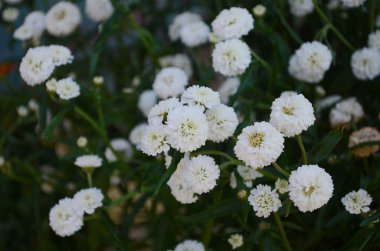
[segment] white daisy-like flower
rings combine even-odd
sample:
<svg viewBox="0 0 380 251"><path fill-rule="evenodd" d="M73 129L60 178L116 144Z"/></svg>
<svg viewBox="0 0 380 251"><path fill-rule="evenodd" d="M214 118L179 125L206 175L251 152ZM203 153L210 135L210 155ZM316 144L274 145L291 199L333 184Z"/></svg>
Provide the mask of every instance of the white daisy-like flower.
<svg viewBox="0 0 380 251"><path fill-rule="evenodd" d="M202 21L197 21L184 25L180 32L180 38L183 44L187 46L188 47L194 47L207 43L209 37L210 29L208 25Z"/></svg>
<svg viewBox="0 0 380 251"><path fill-rule="evenodd" d="M271 163L275 162L282 152L284 147L284 138L282 134L274 127L270 123L264 122L255 122L254 125L244 128L242 132L238 137L238 140L234 148L234 151L238 159L243 161L247 166L254 168L261 168L271 164Z"/></svg>
<svg viewBox="0 0 380 251"><path fill-rule="evenodd" d="M141 141L146 129L148 128L148 124L144 123L141 123L134 127L130 133L129 137L129 141L134 145L135 145L136 149L140 150L141 148Z"/></svg>
<svg viewBox="0 0 380 251"><path fill-rule="evenodd" d="M50 227L54 230L56 234L62 237L69 236L80 230L83 225L83 211L75 200L67 198L64 198L59 201L57 205L52 208L49 213L49 223Z"/></svg>
<svg viewBox="0 0 380 251"><path fill-rule="evenodd" d="M51 78L53 79L48 80L45 85L46 85L47 90L52 93L56 93L57 87L57 80L55 78Z"/></svg>
<svg viewBox="0 0 380 251"><path fill-rule="evenodd" d="M161 125L149 125L145 130L141 140L141 150L145 153L151 156L155 156L160 153L164 152L168 152L170 148L167 141L167 136L165 128L165 126Z"/></svg>
<svg viewBox="0 0 380 251"><path fill-rule="evenodd" d="M162 57L159 59L159 63L162 68L171 67L176 67L182 69L186 73L189 78L192 76L193 71L191 61L189 57L185 54L178 53L180 54L171 55Z"/></svg>
<svg viewBox="0 0 380 251"><path fill-rule="evenodd" d="M205 251L205 248L203 244L197 241L193 240L186 240L180 243L175 247L174 251Z"/></svg>
<svg viewBox="0 0 380 251"><path fill-rule="evenodd" d="M234 109L223 104L219 104L210 109L206 111L206 117L208 122L209 128L209 132L208 139L214 142L221 142L233 135L238 124L238 119Z"/></svg>
<svg viewBox="0 0 380 251"><path fill-rule="evenodd" d="M122 138L117 138L112 140L111 139L110 143L112 147L116 152L120 153L123 158L124 156L124 161L130 160L132 158L133 152L131 144L126 140ZM115 162L117 159L113 152L112 151L108 146L105 151L105 155L106 159L110 162Z"/></svg>
<svg viewBox="0 0 380 251"><path fill-rule="evenodd" d="M34 48L30 48L25 55L22 60L19 68L21 76L28 85L33 86L40 84L48 79L53 72L55 67L51 56L47 47L38 47Z"/></svg>
<svg viewBox="0 0 380 251"><path fill-rule="evenodd" d="M52 35L58 37L62 37L67 36L74 32L74 31L79 25L81 21L81 16L79 8L74 4L70 2L66 1L60 1L52 7L49 10L46 15L45 23L47 31Z"/></svg>
<svg viewBox="0 0 380 251"><path fill-rule="evenodd" d="M87 189L83 189L77 192L74 196L74 200L82 209L85 213L90 214L94 213L95 209L100 207L104 204L102 202L104 198L104 196L99 188L89 188Z"/></svg>
<svg viewBox="0 0 380 251"><path fill-rule="evenodd" d="M57 66L65 65L71 63L72 63L73 58L74 58L70 51L67 47L59 45L51 45L47 48L51 51L49 52L56 67Z"/></svg>
<svg viewBox="0 0 380 251"><path fill-rule="evenodd" d="M56 92L61 99L66 100L72 99L79 96L80 94L80 88L78 84L69 77L69 78L62 79L56 82Z"/></svg>
<svg viewBox="0 0 380 251"><path fill-rule="evenodd" d="M275 183L275 189L279 192L277 193L283 194L289 192L289 184L287 180L281 179L278 178Z"/></svg>
<svg viewBox="0 0 380 251"><path fill-rule="evenodd" d="M362 80L372 80L380 75L380 51L376 48L363 48L354 52L351 58L351 67L354 75L357 79Z"/></svg>
<svg viewBox="0 0 380 251"><path fill-rule="evenodd" d="M4 21L9 22L14 22L18 19L19 15L19 9L12 7L6 7L2 12L2 17Z"/></svg>
<svg viewBox="0 0 380 251"><path fill-rule="evenodd" d="M168 141L172 147L182 152L190 152L195 150L204 145L208 137L208 125L206 117L202 111L199 107L187 107L179 107L169 113L167 119L167 129Z"/></svg>
<svg viewBox="0 0 380 251"><path fill-rule="evenodd" d="M167 116L169 112L173 111L176 108L182 105L178 98L168 98L170 99L163 100L161 101L153 107L150 111L148 115L148 120L149 124L154 125L158 125L165 124L167 120Z"/></svg>
<svg viewBox="0 0 380 251"><path fill-rule="evenodd" d="M186 164L184 172L184 176L185 182L187 182L193 192L199 194L206 193L212 190L216 185L216 181L220 175L220 171L218 166L212 157L199 155L190 159Z"/></svg>
<svg viewBox="0 0 380 251"><path fill-rule="evenodd" d="M14 32L13 36L15 39L22 40L22 41L34 38L36 39L40 37L45 28L45 15L43 12L39 11L33 11L27 15L25 19L23 24Z"/></svg>
<svg viewBox="0 0 380 251"><path fill-rule="evenodd" d="M175 17L172 23L170 24L169 29L169 36L171 40L171 41L175 41L179 39L181 31L184 26L194 22L201 21L202 21L202 18L198 14L190 12L183 12Z"/></svg>
<svg viewBox="0 0 380 251"><path fill-rule="evenodd" d="M242 178L245 185L245 186L250 187L254 186L253 185L253 182L255 179L263 177L263 175L259 172L252 168L245 166L238 166L237 169L237 171Z"/></svg>
<svg viewBox="0 0 380 251"><path fill-rule="evenodd" d="M236 76L241 74L245 72L251 62L251 55L250 50L247 44L239 39L230 39L232 40L227 40L216 44L214 49L212 53L212 62L214 70L226 76Z"/></svg>
<svg viewBox="0 0 380 251"><path fill-rule="evenodd" d="M157 102L157 97L154 91L152 90L146 90L140 94L138 101L137 106L144 115L147 116L152 108L154 107Z"/></svg>
<svg viewBox="0 0 380 251"><path fill-rule="evenodd" d="M303 165L296 170L291 172L289 179L289 194L290 198L300 211L305 212L311 212L321 207L327 203L332 196L334 187L333 182L331 177L325 170L321 168L317 165Z"/></svg>
<svg viewBox="0 0 380 251"><path fill-rule="evenodd" d="M170 188L172 194L176 200L183 204L190 204L196 202L198 198L197 196L192 190L190 186L185 180L185 175L184 177L185 170L185 166L189 160L187 156L185 156L185 157L181 159L177 166L177 168L168 181L167 184Z"/></svg>
<svg viewBox="0 0 380 251"><path fill-rule="evenodd" d="M326 71L330 68L332 61L332 53L327 46L317 41L303 43L301 46L290 59L288 70L291 75L297 79L309 83L316 83L320 82L323 78Z"/></svg>
<svg viewBox="0 0 380 251"><path fill-rule="evenodd" d="M292 95L282 95L278 98L273 101L271 109L270 119L270 123L276 127L285 137L292 137L301 134L301 132L307 130L307 128L314 124L315 120L314 111L311 103L301 94L294 94Z"/></svg>
<svg viewBox="0 0 380 251"><path fill-rule="evenodd" d="M279 196L275 190L272 190L270 186L266 185L259 184L256 188L252 189L248 198L249 203L252 205L253 209L258 217L262 217L267 218L273 212L277 212L278 210L282 205Z"/></svg>
<svg viewBox="0 0 380 251"><path fill-rule="evenodd" d="M30 39L33 37L33 33L32 28L26 25L22 25L16 29L13 34L13 37L18 40L23 41Z"/></svg>
<svg viewBox="0 0 380 251"><path fill-rule="evenodd" d="M331 127L336 128L334 127L339 127L351 122L357 123L355 122L357 122L364 117L364 111L361 105L356 99L355 97L351 97L337 103L334 107L330 112L329 118Z"/></svg>
<svg viewBox="0 0 380 251"><path fill-rule="evenodd" d="M377 31L370 33L368 37L368 47L371 48L375 48L379 50L380 50L380 30L377 30Z"/></svg>
<svg viewBox="0 0 380 251"><path fill-rule="evenodd" d="M109 0L86 0L85 5L85 11L87 16L92 20L96 22L101 22L105 21L111 17L114 11L114 8L111 1Z"/></svg>
<svg viewBox="0 0 380 251"><path fill-rule="evenodd" d="M182 94L181 98L181 102L190 106L197 106L203 108L210 109L219 104L220 104L220 102L219 93L212 90L211 88L203 86L193 85L185 90Z"/></svg>
<svg viewBox="0 0 380 251"><path fill-rule="evenodd" d="M344 196L341 200L342 203L347 211L351 214L357 214L366 213L370 211L369 205L370 205L372 201L372 197L368 193L367 191L363 189L359 189L358 191L353 191Z"/></svg>
<svg viewBox="0 0 380 251"><path fill-rule="evenodd" d="M244 242L243 240L243 236L240 234L233 234L229 237L228 242L231 246L233 250L234 249L238 248L242 246Z"/></svg>
<svg viewBox="0 0 380 251"><path fill-rule="evenodd" d="M87 168L97 168L101 166L102 164L102 159L97 155L83 155L78 157L77 157L74 164L79 167L86 169Z"/></svg>
<svg viewBox="0 0 380 251"><path fill-rule="evenodd" d="M229 100L229 98L237 92L240 85L240 81L239 78L235 77L231 77L233 78L227 78L221 85L218 91L220 95L220 99L222 103L227 104Z"/></svg>
<svg viewBox="0 0 380 251"><path fill-rule="evenodd" d="M248 34L254 27L254 20L252 16L246 9L237 7L231 7L233 8L222 10L218 15L212 23L212 28L213 32L219 39L223 40L235 38L239 38L243 36Z"/></svg>
<svg viewBox="0 0 380 251"><path fill-rule="evenodd" d="M314 11L314 7L313 2L312 0L288 0L288 1L290 8L290 12L296 17L302 17L307 15Z"/></svg>
<svg viewBox="0 0 380 251"><path fill-rule="evenodd" d="M347 8L353 8L361 6L366 0L340 0L343 6Z"/></svg>
<svg viewBox="0 0 380 251"><path fill-rule="evenodd" d="M168 67L163 69L157 74L153 84L153 89L159 98L164 99L171 97L176 97L180 95L185 89L185 87L188 83L188 78L186 73L182 69L174 67Z"/></svg>

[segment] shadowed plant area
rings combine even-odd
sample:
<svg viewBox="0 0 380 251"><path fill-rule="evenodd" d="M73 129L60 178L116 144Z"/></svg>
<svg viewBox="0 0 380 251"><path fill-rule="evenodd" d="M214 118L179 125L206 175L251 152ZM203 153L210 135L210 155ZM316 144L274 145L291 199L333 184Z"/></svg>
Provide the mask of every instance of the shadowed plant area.
<svg viewBox="0 0 380 251"><path fill-rule="evenodd" d="M380 250L380 9L379 0L154 0L80 0L74 1L32 0L0 0L0 250L37 250L140 251L305 250Z"/></svg>

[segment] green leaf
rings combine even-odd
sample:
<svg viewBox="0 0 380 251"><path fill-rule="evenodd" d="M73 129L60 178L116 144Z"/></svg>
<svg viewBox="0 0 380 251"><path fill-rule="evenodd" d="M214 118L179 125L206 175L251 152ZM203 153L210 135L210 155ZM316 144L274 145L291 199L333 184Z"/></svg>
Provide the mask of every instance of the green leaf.
<svg viewBox="0 0 380 251"><path fill-rule="evenodd" d="M380 210L377 211L377 212L366 218L360 223L360 226L366 226L380 219Z"/></svg>
<svg viewBox="0 0 380 251"><path fill-rule="evenodd" d="M67 108L63 110L54 117L51 122L45 129L42 133L41 137L43 141L50 141L53 135L55 129L57 128L64 118L64 117L68 110L68 108Z"/></svg>
<svg viewBox="0 0 380 251"><path fill-rule="evenodd" d="M170 165L165 172L161 178L155 189L154 194L155 197L159 192L162 186L169 180L171 176L175 171L180 160L179 155L180 157L180 153L176 151L175 151L173 155L172 160Z"/></svg>
<svg viewBox="0 0 380 251"><path fill-rule="evenodd" d="M326 136L322 140L322 141L309 151L307 155L309 156L309 162L312 164L317 164L328 157L329 155L342 138L343 132L342 130L336 130L331 132Z"/></svg>
<svg viewBox="0 0 380 251"><path fill-rule="evenodd" d="M208 220L212 218L220 217L226 215L230 215L238 213L240 211L242 202L240 200L235 199L222 202L218 205L215 207L206 210L200 213L196 214L183 218L181 219L187 223L195 224Z"/></svg>
<svg viewBox="0 0 380 251"><path fill-rule="evenodd" d="M363 250L370 240L375 232L376 229L374 228L362 228L358 230L354 235L346 244L341 250Z"/></svg>

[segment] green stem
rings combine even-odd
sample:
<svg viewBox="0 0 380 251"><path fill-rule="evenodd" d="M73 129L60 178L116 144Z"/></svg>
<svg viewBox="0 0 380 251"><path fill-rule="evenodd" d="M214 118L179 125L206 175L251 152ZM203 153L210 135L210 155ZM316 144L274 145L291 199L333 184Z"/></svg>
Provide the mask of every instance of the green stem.
<svg viewBox="0 0 380 251"><path fill-rule="evenodd" d="M368 10L369 8L369 29L371 33L374 30L375 26L375 18L376 4L376 0L370 0L369 6Z"/></svg>
<svg viewBox="0 0 380 251"><path fill-rule="evenodd" d="M302 141L301 135L297 135L296 138L297 138L297 142L301 151L302 157L302 162L305 166L308 162L307 153L306 154L305 148Z"/></svg>
<svg viewBox="0 0 380 251"><path fill-rule="evenodd" d="M285 231L284 228L283 224L278 213L276 212L275 211L274 216L275 220L278 226L279 231L285 247L287 251L291 251L293 250L290 244Z"/></svg>
<svg viewBox="0 0 380 251"><path fill-rule="evenodd" d="M303 42L299 36L297 34L291 27L287 22L285 18L281 12L281 11L277 9L276 11L280 19L280 21L291 37L292 37L300 46Z"/></svg>
<svg viewBox="0 0 380 251"><path fill-rule="evenodd" d="M255 51L251 49L251 53L254 58L255 59L262 65L267 72L269 77L269 83L268 90L272 90L271 89L273 82L273 71L271 67L268 62L267 62L258 55Z"/></svg>
<svg viewBox="0 0 380 251"><path fill-rule="evenodd" d="M209 218L206 223L205 228L202 235L202 241L206 248L207 251L208 249L209 243L211 239L212 234L212 230L215 218ZM223 193L223 190L220 190L218 193L214 194L213 199L213 204L214 208L216 206L220 203Z"/></svg>
<svg viewBox="0 0 380 251"><path fill-rule="evenodd" d="M282 167L275 162L272 163L272 164L278 172L287 177L291 176L290 175L290 174L283 169Z"/></svg>
<svg viewBox="0 0 380 251"><path fill-rule="evenodd" d="M197 153L192 153L191 156L206 155L218 155L224 157L229 160L232 161L234 161L234 157L233 159L229 154L219 151L215 150L203 150L205 151L195 152Z"/></svg>
<svg viewBox="0 0 380 251"><path fill-rule="evenodd" d="M237 166L241 165L242 166L246 166L244 162L234 159L233 160L226 162L220 165L221 170L222 169L228 166ZM263 169L258 168L256 171L262 174L266 177L274 181L278 179L278 177Z"/></svg>
<svg viewBox="0 0 380 251"><path fill-rule="evenodd" d="M90 187L94 186L92 184L92 172L86 172L88 184L89 188Z"/></svg>
<svg viewBox="0 0 380 251"><path fill-rule="evenodd" d="M332 23L329 19L317 4L317 0L313 0L313 3L316 10L319 15L322 19L323 20L329 25L331 29L336 35L350 50L354 50L354 48L348 41L339 31Z"/></svg>

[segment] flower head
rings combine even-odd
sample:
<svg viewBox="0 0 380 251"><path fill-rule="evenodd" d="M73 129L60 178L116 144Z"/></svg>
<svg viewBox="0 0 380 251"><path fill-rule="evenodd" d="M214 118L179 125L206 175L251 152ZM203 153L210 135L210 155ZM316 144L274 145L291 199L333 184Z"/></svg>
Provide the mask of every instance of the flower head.
<svg viewBox="0 0 380 251"><path fill-rule="evenodd" d="M277 179L275 183L275 187L277 191L281 194L287 193L289 190L288 184L289 186L289 184L287 180L281 179Z"/></svg>
<svg viewBox="0 0 380 251"><path fill-rule="evenodd" d="M358 50L354 52L351 58L351 67L354 75L357 79L362 80L372 80L375 78L380 75L380 51L375 48L364 48Z"/></svg>
<svg viewBox="0 0 380 251"><path fill-rule="evenodd" d="M169 36L172 41L175 41L179 39L180 37L181 31L183 27L194 22L200 21L202 20L200 16L198 14L190 12L183 12L175 17L172 23L169 27Z"/></svg>
<svg viewBox="0 0 380 251"><path fill-rule="evenodd" d="M235 77L231 77L233 78L227 78L221 85L218 91L220 95L220 99L223 104L227 104L228 102L230 97L236 93L240 85L240 81L239 78Z"/></svg>
<svg viewBox="0 0 380 251"><path fill-rule="evenodd" d="M58 37L62 37L67 36L74 32L74 31L79 25L81 21L81 16L79 8L74 4L67 1L61 1L56 4L47 12L46 17L46 28L49 33L54 36Z"/></svg>
<svg viewBox="0 0 380 251"><path fill-rule="evenodd" d="M214 106L211 110L206 111L206 115L209 127L209 134L208 139L215 142L221 142L233 135L238 124L238 119L236 114L233 108L227 106L222 104Z"/></svg>
<svg viewBox="0 0 380 251"><path fill-rule="evenodd" d="M368 192L363 189L359 189L358 191L353 191L344 196L341 200L342 203L347 211L352 214L357 214L366 213L370 211L369 205L370 205L372 201L372 197L368 194Z"/></svg>
<svg viewBox="0 0 380 251"><path fill-rule="evenodd" d="M97 155L82 155L84 156L77 157L74 164L77 166L85 169L90 168L97 168L101 166L102 164L102 159Z"/></svg>
<svg viewBox="0 0 380 251"><path fill-rule="evenodd" d="M129 141L136 146L136 147L139 151L141 148L141 141L146 129L148 128L148 124L144 123L142 123L135 126L130 133L129 137Z"/></svg>
<svg viewBox="0 0 380 251"><path fill-rule="evenodd" d="M197 21L185 25L181 30L180 32L180 36L182 43L186 45L188 47L194 47L207 43L209 37L210 29L208 25L202 21Z"/></svg>
<svg viewBox="0 0 380 251"><path fill-rule="evenodd" d="M174 251L205 251L205 248L203 244L197 241L193 240L187 240L180 243L175 247Z"/></svg>
<svg viewBox="0 0 380 251"><path fill-rule="evenodd" d="M163 69L157 74L153 84L153 89L159 98L164 99L171 97L176 97L180 95L185 89L185 87L188 83L188 78L186 73L182 69L174 67L168 67Z"/></svg>
<svg viewBox="0 0 380 251"><path fill-rule="evenodd" d="M157 97L154 91L152 90L146 90L140 94L137 105L141 112L147 117L150 111L155 105L157 101Z"/></svg>
<svg viewBox="0 0 380 251"><path fill-rule="evenodd" d="M232 248L233 249L235 249L241 247L243 244L243 236L240 234L233 234L229 237L228 241Z"/></svg>
<svg viewBox="0 0 380 251"><path fill-rule="evenodd" d="M120 153L123 158L124 156L124 159L125 161L131 159L133 153L131 144L126 140L123 138L118 138L111 140L110 144L116 152ZM115 162L117 158L116 157L113 152L109 147L107 147L105 152L105 156L108 161L111 162Z"/></svg>
<svg viewBox="0 0 380 251"><path fill-rule="evenodd" d="M114 8L111 1L109 0L86 0L85 5L85 11L88 17L92 20L96 22L101 22L105 21L111 17L114 11Z"/></svg>
<svg viewBox="0 0 380 251"><path fill-rule="evenodd" d="M62 237L71 235L80 230L83 225L83 212L76 200L65 198L59 201L57 205L52 208L49 213L49 223L50 227L54 230L56 234Z"/></svg>
<svg viewBox="0 0 380 251"><path fill-rule="evenodd" d="M79 85L70 78L60 79L56 84L56 92L60 98L64 100L68 100L79 96L80 94L80 89Z"/></svg>
<svg viewBox="0 0 380 251"><path fill-rule="evenodd" d="M219 93L212 90L211 88L203 86L194 85L186 89L182 94L181 98L181 102L190 106L198 106L202 108L210 109L220 103Z"/></svg>
<svg viewBox="0 0 380 251"><path fill-rule="evenodd" d="M95 209L102 206L103 205L102 201L104 198L104 196L99 188L89 188L87 189L83 189L78 192L74 195L74 200L81 208L85 213L90 214L94 213Z"/></svg>
<svg viewBox="0 0 380 251"><path fill-rule="evenodd" d="M259 184L256 188L252 189L248 198L249 203L252 205L253 209L258 217L262 217L267 218L273 212L277 212L277 211L281 206L282 205L278 195L275 190L272 190L270 186L266 185L263 185Z"/></svg>
<svg viewBox="0 0 380 251"><path fill-rule="evenodd" d="M49 49L49 54L51 55L54 65L57 66L65 65L71 63L73 59L73 55L72 55L70 50L67 47L59 45L51 45L47 48Z"/></svg>
<svg viewBox="0 0 380 251"><path fill-rule="evenodd" d="M242 178L244 183L247 187L252 187L253 185L253 181L258 178L263 177L263 175L259 172L252 168L245 166L238 166L237 169L237 171Z"/></svg>
<svg viewBox="0 0 380 251"><path fill-rule="evenodd" d="M330 119L330 123L333 128L342 126L348 123L352 122L356 123L357 122L364 117L364 112L362 107L360 103L359 104L355 97L351 97L351 98L346 99L337 103L334 107L330 112L329 119Z"/></svg>
<svg viewBox="0 0 380 251"><path fill-rule="evenodd" d="M170 147L167 141L167 136L165 128L165 126L161 125L149 125L145 130L141 140L141 150L145 153L152 156L155 156L160 153L169 151Z"/></svg>
<svg viewBox="0 0 380 251"><path fill-rule="evenodd" d="M153 107L150 111L148 115L148 120L149 124L154 125L166 124L168 114L172 111L178 107L182 105L178 98L168 98L170 99L163 100L161 101Z"/></svg>
<svg viewBox="0 0 380 251"><path fill-rule="evenodd" d="M159 60L160 65L162 68L171 67L176 67L181 69L186 73L189 78L192 76L193 71L191 62L189 57L185 54L177 54L173 55L170 55L162 57Z"/></svg>
<svg viewBox="0 0 380 251"><path fill-rule="evenodd" d="M302 17L307 15L314 11L314 7L313 2L312 0L288 0L288 1L290 8L290 12L296 17Z"/></svg>

